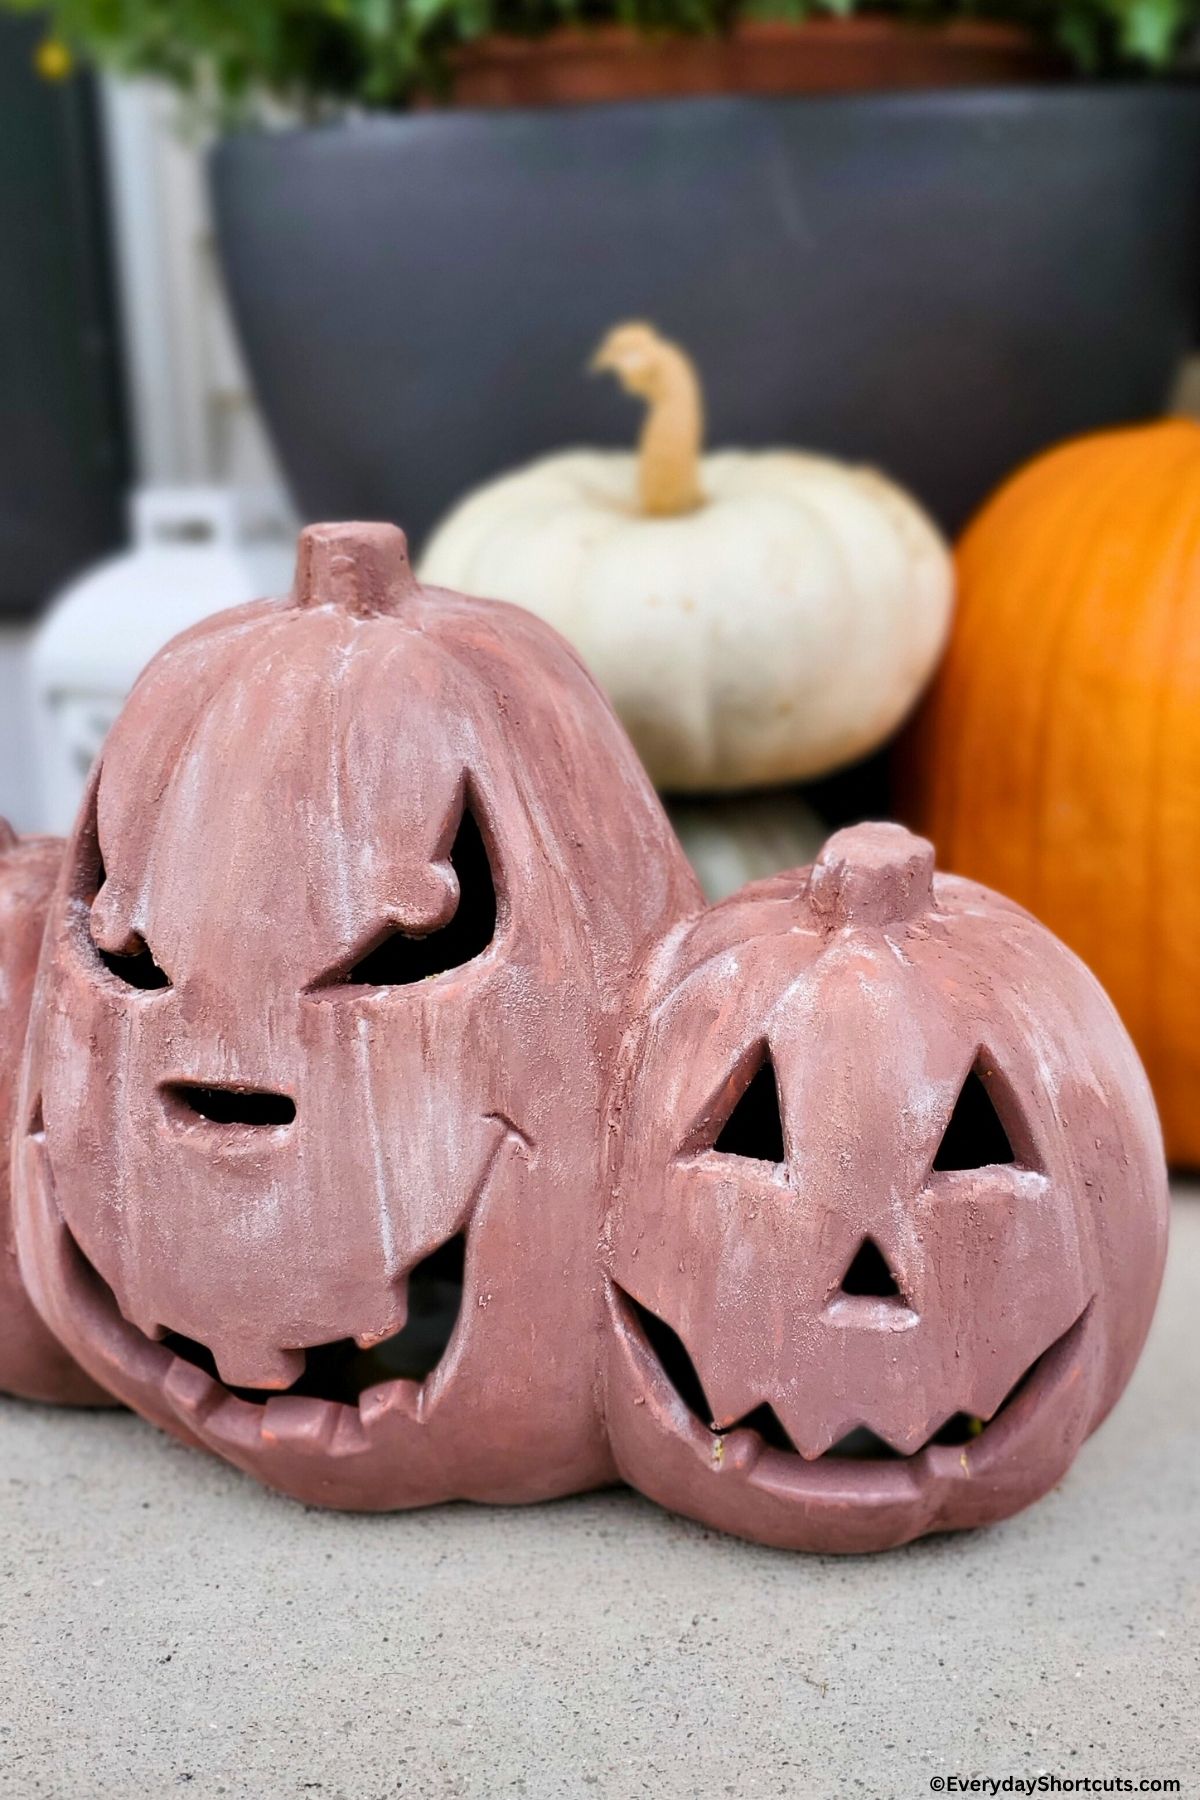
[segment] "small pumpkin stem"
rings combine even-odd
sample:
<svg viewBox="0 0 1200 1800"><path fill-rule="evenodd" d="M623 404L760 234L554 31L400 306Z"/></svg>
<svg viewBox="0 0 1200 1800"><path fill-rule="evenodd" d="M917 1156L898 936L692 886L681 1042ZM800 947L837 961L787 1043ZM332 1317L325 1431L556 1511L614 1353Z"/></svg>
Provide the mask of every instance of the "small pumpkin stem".
<svg viewBox="0 0 1200 1800"><path fill-rule="evenodd" d="M405 536L394 524L376 522L348 522L308 525L300 533L292 598L297 607L334 605L353 615L366 618L398 611L419 589L410 565Z"/></svg>
<svg viewBox="0 0 1200 1800"><path fill-rule="evenodd" d="M810 871L809 898L813 911L830 929L882 927L920 916L934 906L934 852L932 844L895 823L867 823L839 830L830 837Z"/></svg>
<svg viewBox="0 0 1200 1800"><path fill-rule="evenodd" d="M635 322L613 328L592 359L592 369L614 373L625 389L647 401L648 412L639 443L638 485L642 511L651 516L665 517L689 513L705 503L698 476L704 429L703 395L697 371L690 357L678 346L661 337L648 323Z"/></svg>

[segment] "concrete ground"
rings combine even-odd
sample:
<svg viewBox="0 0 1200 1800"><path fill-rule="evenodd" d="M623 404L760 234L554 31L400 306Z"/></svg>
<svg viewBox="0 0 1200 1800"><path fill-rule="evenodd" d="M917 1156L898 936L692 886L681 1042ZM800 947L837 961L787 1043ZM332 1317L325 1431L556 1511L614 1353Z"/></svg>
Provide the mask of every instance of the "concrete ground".
<svg viewBox="0 0 1200 1800"><path fill-rule="evenodd" d="M385 1796L604 1800L856 1796L919 1800L936 1777L1178 1778L1184 1796L1200 1790L1200 1191L1180 1198L1164 1297L1147 1353L1128 1394L1059 1490L1026 1514L986 1533L935 1540L873 1559L827 1560L754 1549L663 1514L626 1492L507 1512L464 1507L374 1519L311 1514L125 1416L66 1415L0 1402L0 1794L7 1800L164 1796L384 1800Z"/></svg>

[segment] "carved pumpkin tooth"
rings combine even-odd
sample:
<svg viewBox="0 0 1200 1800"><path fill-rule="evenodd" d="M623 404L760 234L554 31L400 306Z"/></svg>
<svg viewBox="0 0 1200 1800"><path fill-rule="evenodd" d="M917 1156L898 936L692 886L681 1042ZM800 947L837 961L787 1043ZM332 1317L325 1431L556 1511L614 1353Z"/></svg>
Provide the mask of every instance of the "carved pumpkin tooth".
<svg viewBox="0 0 1200 1800"><path fill-rule="evenodd" d="M359 1399L359 1414L364 1427L369 1433L383 1421L392 1417L414 1418L420 1409L421 1384L397 1378L369 1389Z"/></svg>
<svg viewBox="0 0 1200 1800"><path fill-rule="evenodd" d="M726 1470L745 1477L751 1473L763 1455L764 1445L762 1437L754 1430L733 1429L722 1436L723 1452L723 1465Z"/></svg>
<svg viewBox="0 0 1200 1800"><path fill-rule="evenodd" d="M408 1309L406 1299L402 1302L382 1325L376 1329L356 1334L352 1340L358 1349L365 1351L371 1351L402 1331L407 1321Z"/></svg>
<svg viewBox="0 0 1200 1800"><path fill-rule="evenodd" d="M292 1395L278 1395L268 1399L263 1409L260 1434L264 1443L318 1458L327 1453L337 1425L337 1407L327 1401Z"/></svg>
<svg viewBox="0 0 1200 1800"><path fill-rule="evenodd" d="M162 1383L162 1394L176 1410L192 1422L200 1422L225 1396L221 1385L201 1369L177 1356L172 1356Z"/></svg>
<svg viewBox="0 0 1200 1800"><path fill-rule="evenodd" d="M304 1350L272 1350L234 1344L221 1346L213 1352L220 1378L227 1387L271 1392L287 1390L304 1374L306 1363Z"/></svg>

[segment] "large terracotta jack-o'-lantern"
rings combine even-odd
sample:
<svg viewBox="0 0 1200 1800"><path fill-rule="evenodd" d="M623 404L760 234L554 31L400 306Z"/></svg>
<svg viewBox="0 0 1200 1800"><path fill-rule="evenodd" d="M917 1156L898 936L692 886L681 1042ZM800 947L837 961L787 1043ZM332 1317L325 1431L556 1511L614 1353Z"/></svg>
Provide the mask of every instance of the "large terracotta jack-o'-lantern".
<svg viewBox="0 0 1200 1800"><path fill-rule="evenodd" d="M40 944L63 849L61 840L46 838L19 839L5 820L0 818L0 1391L35 1400L79 1404L104 1404L108 1399L69 1358L32 1306L20 1278L11 1216L9 1172L11 1134L16 1113L18 1077Z"/></svg>
<svg viewBox="0 0 1200 1800"><path fill-rule="evenodd" d="M24 1081L16 1179L21 1261L39 1308L88 1370L151 1420L307 1501L385 1509L454 1497L529 1501L612 1478L597 1400L603 1317L595 1248L601 1226L600 1121L632 966L699 895L647 780L608 706L564 642L527 612L419 587L394 527L313 527L302 536L294 596L220 615L176 639L150 664L111 733L69 846L46 940Z"/></svg>
<svg viewBox="0 0 1200 1800"><path fill-rule="evenodd" d="M1149 1324L1165 1254L1167 1193L1158 1123L1139 1060L1104 993L1079 961L1025 912L975 884L933 874L932 848L896 826L865 826L835 834L812 869L755 884L670 934L653 961L617 1100L615 1200L610 1219L609 1432L621 1474L657 1501L723 1528L779 1546L860 1551L1004 1517L1046 1492L1125 1387Z"/></svg>

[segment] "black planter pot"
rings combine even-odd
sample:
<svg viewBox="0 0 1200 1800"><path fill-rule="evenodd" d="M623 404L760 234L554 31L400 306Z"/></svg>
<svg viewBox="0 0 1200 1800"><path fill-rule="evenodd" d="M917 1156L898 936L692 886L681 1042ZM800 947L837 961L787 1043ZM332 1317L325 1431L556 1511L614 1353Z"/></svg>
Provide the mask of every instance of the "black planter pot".
<svg viewBox="0 0 1200 1800"><path fill-rule="evenodd" d="M835 98L688 100L520 112L437 112L226 140L215 153L213 180L226 272L257 389L302 511L311 516L387 516L420 536L467 487L533 455L575 443L631 443L636 424L631 404L582 368L607 326L644 315L691 348L706 378L712 443L799 445L876 462L906 482L953 528L1016 463L1056 438L1159 411L1200 320L1200 88L1079 86Z"/></svg>

